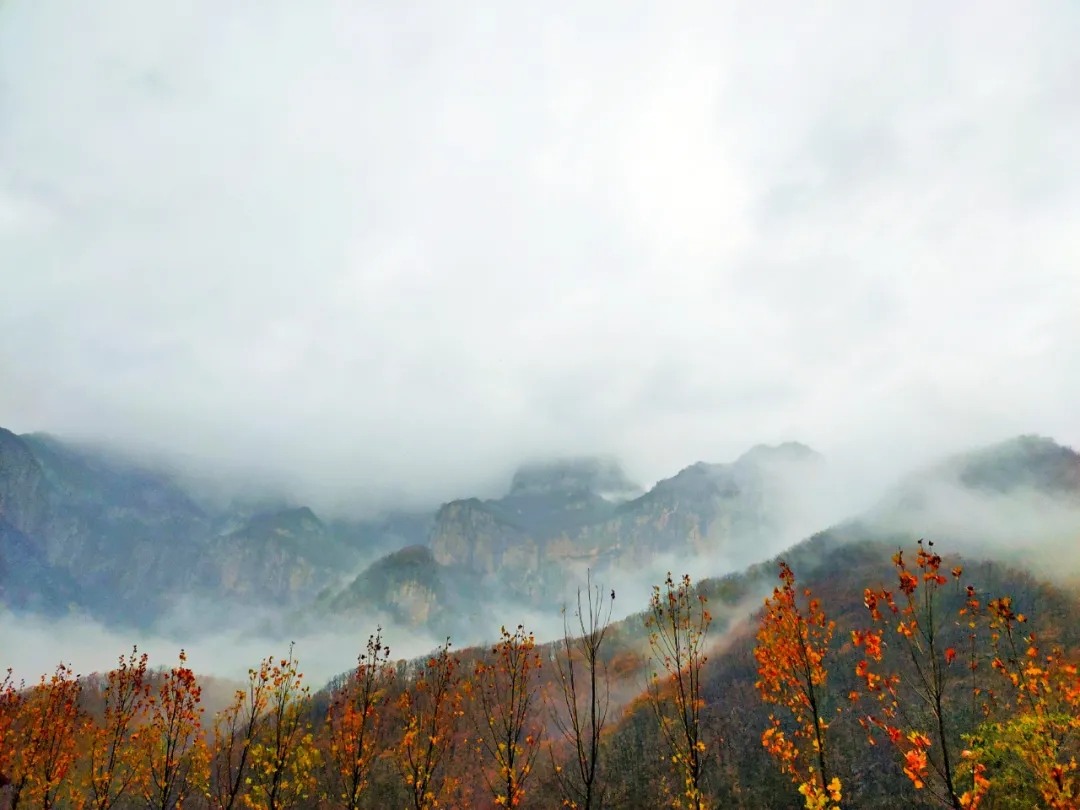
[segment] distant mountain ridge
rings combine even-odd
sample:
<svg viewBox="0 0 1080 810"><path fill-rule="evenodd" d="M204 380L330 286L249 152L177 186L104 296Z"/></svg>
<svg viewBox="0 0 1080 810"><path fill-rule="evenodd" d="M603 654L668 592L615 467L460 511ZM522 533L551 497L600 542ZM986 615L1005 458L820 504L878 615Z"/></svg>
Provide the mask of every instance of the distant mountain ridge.
<svg viewBox="0 0 1080 810"><path fill-rule="evenodd" d="M150 625L180 599L219 599L251 604L286 607L307 602L342 572L358 566L365 558L386 550L358 524L324 525L309 508L275 506L264 512L239 503L218 513L208 513L166 474L38 433L22 437L0 428L0 601L9 608L56 614L81 611L108 624Z"/></svg>
<svg viewBox="0 0 1080 810"><path fill-rule="evenodd" d="M822 456L803 444L757 445L729 464L696 462L646 490L630 479L614 459L580 458L528 462L516 471L501 498L456 500L429 511L400 512L369 520L326 520L288 499L234 502L219 508L198 502L170 475L40 434L19 436L0 428L0 603L10 609L58 615L76 610L110 624L149 626L166 616L176 603L254 606L311 623L376 613L396 622L440 632L461 632L461 622L484 615L485 605L506 598L528 610L555 610L582 580L588 568L618 582L651 576L663 566L696 559L710 569L690 572L702 576L751 564L822 527L798 522L826 465ZM940 511L944 481L950 488L945 504L959 491L977 497L1032 491L1061 504L1080 496L1080 455L1047 439L1027 436L959 456L901 482L893 494L856 524L861 527L899 525L900 518ZM794 525L806 533L788 538Z"/></svg>

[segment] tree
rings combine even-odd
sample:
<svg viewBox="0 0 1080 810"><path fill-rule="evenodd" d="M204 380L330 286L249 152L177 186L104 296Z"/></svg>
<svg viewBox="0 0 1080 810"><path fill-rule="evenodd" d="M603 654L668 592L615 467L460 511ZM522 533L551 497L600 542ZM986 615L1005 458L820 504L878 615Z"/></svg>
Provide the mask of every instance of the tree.
<svg viewBox="0 0 1080 810"><path fill-rule="evenodd" d="M36 805L44 810L49 810L57 805L76 759L76 733L81 717L79 702L82 683L69 666L60 663L48 680L43 674L39 683L23 695L18 695L9 677L4 681L3 698L9 725L4 744L11 747L8 779L11 787L10 810L17 810L21 803Z"/></svg>
<svg viewBox="0 0 1080 810"><path fill-rule="evenodd" d="M211 759L212 772L210 802L214 810L232 810L238 806L249 784L250 761L252 749L265 718L271 686L272 657L262 661L258 669L248 670L248 688L235 691L233 703L215 717L213 748Z"/></svg>
<svg viewBox="0 0 1080 810"><path fill-rule="evenodd" d="M401 695L398 702L405 731L397 750L397 763L406 785L413 810L429 810L438 806L445 780L444 763L452 753L456 731L463 712L459 675L460 659L451 654L449 637L427 661L421 674Z"/></svg>
<svg viewBox="0 0 1080 810"><path fill-rule="evenodd" d="M147 698L149 721L139 736L147 775L144 787L144 797L149 810L172 810L180 807L187 797L204 792L207 780L207 760L201 722L201 690L194 673L187 665L186 651L181 650L178 665L161 675L158 689Z"/></svg>
<svg viewBox="0 0 1080 810"><path fill-rule="evenodd" d="M501 640L492 649L493 661L478 661L475 669L473 694L478 702L479 716L475 718L480 751L486 751L496 765L498 775L493 779L484 773L496 805L517 807L525 795L525 791L540 744L540 730L532 716L537 693L535 675L542 663L535 647L535 638L531 632L527 633L522 625L518 626L512 635L505 627L501 628Z"/></svg>
<svg viewBox="0 0 1080 810"><path fill-rule="evenodd" d="M141 765L138 746L139 724L144 722L151 692L147 671L148 658L146 654L139 655L135 646L129 656L120 655L117 668L106 675L101 721L97 723L88 718L85 729L89 738L88 767L82 803L97 810L109 810L135 789L146 786L139 783L145 778L145 772Z"/></svg>
<svg viewBox="0 0 1080 810"><path fill-rule="evenodd" d="M23 696L21 689L16 687L13 677L13 670L9 668L0 684L0 788L4 788L11 783L11 776L13 772L16 729L15 725L22 708Z"/></svg>
<svg viewBox="0 0 1080 810"><path fill-rule="evenodd" d="M1077 758L1080 753L1080 672L1059 647L1042 653L1035 632L1021 637L1017 628L1026 621L1025 615L1015 613L1009 596L990 601L993 653L992 668L1004 678L1007 699L1003 716L986 721L968 740L972 744L965 752L966 763L972 774L975 787L964 796L965 807L977 808L989 798L994 806L999 806L1003 794L1015 801L1024 796L1030 800L1027 806L1038 804L1052 810L1064 810L1080 807L1080 781L1077 777Z"/></svg>
<svg viewBox="0 0 1080 810"><path fill-rule="evenodd" d="M604 806L605 787L601 774L601 737L607 721L610 699L610 684L606 666L600 654L610 622L612 599L605 599L603 588L592 586L590 574L587 581L585 602L580 587L577 593L577 636L572 632L563 609L564 629L562 652L556 652L554 660L562 705L552 713L552 720L572 754L572 765L560 765L553 760L555 777L567 807L590 810Z"/></svg>
<svg viewBox="0 0 1080 810"><path fill-rule="evenodd" d="M327 717L327 726L330 739L331 778L334 785L335 798L348 810L357 810L362 792L368 784L369 770L380 749L379 732L381 713L386 707L389 691L394 679L394 671L389 662L389 648L382 644L381 627L368 639L366 651L358 657L356 669L334 696Z"/></svg>
<svg viewBox="0 0 1080 810"><path fill-rule="evenodd" d="M249 807L261 810L285 810L310 797L315 787L314 771L319 761L309 719L311 701L309 687L304 683L290 643L288 658L276 660L269 670L269 689L267 715L251 751L251 791L245 798Z"/></svg>
<svg viewBox="0 0 1080 810"><path fill-rule="evenodd" d="M828 671L826 663L835 623L827 619L818 599L814 598L809 589L804 589L805 608L800 602L793 573L787 564L781 560L779 577L782 583L765 602L765 609L761 617L754 654L758 667L759 679L755 685L765 702L787 707L797 727L790 738L784 733L780 719L770 713L771 726L762 734L763 745L781 764L782 769L798 783L809 810L839 806L841 799L841 782L830 770L825 733L829 724L824 720L825 688Z"/></svg>
<svg viewBox="0 0 1080 810"><path fill-rule="evenodd" d="M704 596L696 593L687 574L676 584L669 571L663 587L654 586L645 623L650 632L649 641L652 652L648 685L649 701L676 769L683 781L682 798L677 800L676 806L686 806L695 810L704 810L706 805L702 782L703 762L706 746L702 737L701 714L704 704L701 694L701 673L707 658L704 645L711 618ZM662 676L657 664L664 670Z"/></svg>
<svg viewBox="0 0 1080 810"><path fill-rule="evenodd" d="M946 646L945 632L947 612L941 604L942 589L949 581L941 572L942 558L933 549L933 543L919 540L915 569L908 569L902 549L892 556L902 598L899 606L891 591L865 589L864 602L875 624L871 630L852 632L853 644L865 650L867 657L858 663L855 674L865 683L866 691L879 701L880 712L859 718L874 743L873 729L881 730L903 758L903 770L916 789L925 790L940 804L960 810L964 807L957 779L960 760L955 747L959 734L946 708L950 684L957 678L953 664L956 658L956 648ZM883 629L894 621L902 659L908 664L903 680L898 671L874 672L871 662L882 663ZM959 581L963 569L957 567L952 570L953 580ZM911 694L902 697L900 690L905 685Z"/></svg>

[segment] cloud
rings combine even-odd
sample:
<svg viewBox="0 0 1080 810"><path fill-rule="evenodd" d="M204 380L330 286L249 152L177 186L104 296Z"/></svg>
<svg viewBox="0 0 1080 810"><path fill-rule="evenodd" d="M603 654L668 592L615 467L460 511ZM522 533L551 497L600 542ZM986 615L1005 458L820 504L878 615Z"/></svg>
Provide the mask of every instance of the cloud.
<svg viewBox="0 0 1080 810"><path fill-rule="evenodd" d="M614 451L648 482L697 459L728 460L754 442L798 438L839 459L912 465L934 455L1021 432L1040 432L1080 446L1080 327L1074 313L1080 298L1080 102L1075 85L1080 59L1071 39L1080 11L1065 0L946 9L926 1L886 8L845 0L823 9L794 2L740 8L697 2L498 4L311 2L151 3L103 0L74 9L58 0L7 0L0 15L0 425L97 438L188 457L192 464L290 479L325 499L448 498L473 493L525 456Z"/></svg>
<svg viewBox="0 0 1080 810"><path fill-rule="evenodd" d="M184 647L190 664L198 673L231 680L245 681L249 669L268 656L279 656L288 651L290 638L281 634L253 632L239 617L240 626L214 630L197 636L188 633L183 636L157 631L114 631L90 619L75 616L52 621L38 616L0 613L0 640L5 654L3 666L12 668L15 679L33 682L43 673L51 672L59 662L69 664L79 673L106 672L115 666L118 656L130 652L133 644L148 655L151 667L174 666L179 652ZM369 634L376 632L376 626L362 627L339 623L294 637L296 656L306 677L317 689L334 677L355 667L358 655L364 651ZM394 660L417 658L433 650L441 641L417 630L389 627L383 630L384 643L390 646Z"/></svg>

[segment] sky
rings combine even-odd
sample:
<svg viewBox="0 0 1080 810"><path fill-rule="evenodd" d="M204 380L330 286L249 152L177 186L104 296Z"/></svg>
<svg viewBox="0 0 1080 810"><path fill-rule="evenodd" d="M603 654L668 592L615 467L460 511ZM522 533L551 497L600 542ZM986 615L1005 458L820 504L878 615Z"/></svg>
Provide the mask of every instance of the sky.
<svg viewBox="0 0 1080 810"><path fill-rule="evenodd" d="M863 469L912 466L937 455L1021 433L1040 433L1080 447L1080 52L1080 6L1072 0L815 4L613 0L541 3L329 0L94 0L0 1L0 425L21 432L41 430L166 454L199 469L282 476L315 493L346 500L447 499L505 482L509 468L528 457L614 453L646 484L697 460L727 461L755 443L796 439Z"/></svg>

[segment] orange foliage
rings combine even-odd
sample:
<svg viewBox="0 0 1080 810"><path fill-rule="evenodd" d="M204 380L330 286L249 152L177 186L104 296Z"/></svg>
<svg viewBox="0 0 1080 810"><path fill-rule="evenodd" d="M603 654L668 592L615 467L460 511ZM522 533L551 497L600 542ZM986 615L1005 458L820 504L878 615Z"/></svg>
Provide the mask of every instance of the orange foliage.
<svg viewBox="0 0 1080 810"><path fill-rule="evenodd" d="M88 738L88 767L79 805L97 810L109 810L133 790L145 790L146 773L140 760L138 747L139 725L145 722L151 690L147 674L147 654L139 655L136 647L129 656L120 655L117 668L108 673L104 693L104 706L100 722L87 718L85 731Z"/></svg>
<svg viewBox="0 0 1080 810"><path fill-rule="evenodd" d="M334 806L357 810L362 794L368 783L369 770L380 749L379 727L388 698L388 692L394 680L394 671L389 662L389 648L382 644L381 627L368 639L366 651L357 658L357 666L344 685L334 696L327 717L327 727Z"/></svg>
<svg viewBox="0 0 1080 810"><path fill-rule="evenodd" d="M311 697L290 646L288 658L265 661L259 677L268 684L266 716L251 746L250 760L251 774L251 791L244 796L247 806L259 810L286 810L314 794L317 784L314 773L320 761L308 717L310 709Z"/></svg>
<svg viewBox="0 0 1080 810"><path fill-rule="evenodd" d="M779 576L782 583L765 602L754 651L759 677L756 686L764 701L787 707L795 722L796 728L791 739L783 732L779 718L770 715L772 726L762 734L762 744L799 786L809 808L836 807L841 799L841 783L836 777L829 778L825 733L828 726L822 715L827 673L825 661L836 623L827 620L818 600L806 588L802 595L806 601L805 609L800 605L793 572L785 562L781 562Z"/></svg>
<svg viewBox="0 0 1080 810"><path fill-rule="evenodd" d="M445 642L427 661L423 671L398 700L405 733L397 749L397 764L408 789L412 809L427 810L438 807L446 786L445 761L452 755L456 732L463 713L461 686L458 673L460 659L450 653L450 639Z"/></svg>
<svg viewBox="0 0 1080 810"><path fill-rule="evenodd" d="M13 681L12 670L9 668L0 684L0 788L7 786L11 780L15 734L14 725L22 706L22 694Z"/></svg>
<svg viewBox="0 0 1080 810"><path fill-rule="evenodd" d="M1034 632L1020 638L1017 628L1026 621L1024 615L1014 613L1010 597L991 600L989 606L994 654L991 667L1004 678L1010 693L1009 706L1015 708L1015 714L993 724L997 734L1028 769L1045 806L1051 810L1075 810L1080 804L1080 782L1076 758L1080 734L1080 672L1059 647L1043 653ZM965 808L978 808L992 786L987 767L981 759L986 752L984 747L976 752L966 752L973 765L976 786L965 795ZM1020 731L1010 738L1009 731Z"/></svg>
<svg viewBox="0 0 1080 810"><path fill-rule="evenodd" d="M660 586L654 586L646 622L653 659L648 691L650 702L674 764L683 782L681 798L675 798L677 808L685 804L694 810L705 810L705 796L701 786L703 760L707 748L702 737L700 715L704 705L701 695L701 671L707 660L704 643L711 620L704 596L695 593L689 576L685 574L677 585L669 571L662 591ZM663 675L654 667L658 661L664 671Z"/></svg>
<svg viewBox="0 0 1080 810"><path fill-rule="evenodd" d="M187 665L187 654L181 649L178 665L164 674L157 690L147 698L149 721L139 733L138 739L147 775L142 791L147 805L152 810L170 810L181 805L188 796L204 793L208 776L207 753L201 731L201 690L194 673Z"/></svg>
<svg viewBox="0 0 1080 810"><path fill-rule="evenodd" d="M9 678L4 681L5 749L11 792L11 806L13 810L22 802L48 810L56 806L61 798L76 760L76 733L81 717L79 705L82 684L67 665L60 664L49 679L42 675L39 683L26 693L18 695Z"/></svg>
<svg viewBox="0 0 1080 810"><path fill-rule="evenodd" d="M489 789L497 806L517 807L521 802L540 746L541 730L534 712L537 695L536 673L541 668L541 660L536 648L534 636L519 625L513 634L501 628L501 641L492 648L493 661L477 661L474 673L472 695L477 704L475 723L478 742L477 751L490 757L496 768L495 778L485 772Z"/></svg>
<svg viewBox="0 0 1080 810"><path fill-rule="evenodd" d="M251 752L266 715L271 687L272 658L262 660L258 670L249 670L248 688L235 691L233 703L221 711L215 719L211 763L212 775L209 801L213 810L232 810L240 805L250 783L248 776Z"/></svg>
<svg viewBox="0 0 1080 810"><path fill-rule="evenodd" d="M870 734L870 743L874 743L873 729L881 730L900 755L903 771L916 789L929 789L941 803L959 810L965 805L956 785L956 770L959 763L950 748L945 696L949 680L948 667L955 658L955 650L942 646L939 591L949 580L940 573L943 558L932 550L933 544L919 540L915 570L908 568L901 550L892 557L902 599L899 605L891 591L865 589L863 601L875 624L874 629L852 632L852 642L865 650L867 656L856 665L856 674L864 684L866 693L878 701L879 712L860 718L860 722ZM895 621L895 635L911 664L909 685L918 699L918 705L903 707L899 691L902 677L896 672L873 672L874 664L882 662L883 632ZM927 729L921 727L922 721L914 719L914 708L928 708ZM952 571L954 580L959 580L963 570L959 566ZM971 601L959 615L967 615ZM937 759L931 760L932 751L937 751ZM853 701L860 696L853 692Z"/></svg>
<svg viewBox="0 0 1080 810"><path fill-rule="evenodd" d="M117 810L135 805L153 810L358 808L403 799L413 810L492 806L473 799L485 780L494 806L515 807L548 799L571 807L604 806L605 779L628 779L615 802L660 801L659 791L675 789L674 806L704 810L708 725L703 723L702 677L711 615L687 575L676 581L670 575L653 593L646 619L651 651L648 689L624 708L628 718L649 703L679 782L668 786L668 773L626 774L652 758L651 737L629 722L605 737L608 674L628 680L642 660L627 646L599 657L607 622L592 606L578 638L570 632L549 652L554 665L543 670L534 637L519 625L488 652L451 654L449 638L416 673L394 670L378 629L343 686L329 691L325 723L312 716L312 698L294 657L265 660L215 720L212 736L203 733L201 687L181 650L179 664L166 672L149 673L146 655L133 648L105 678L83 683L63 664L31 688L0 679L0 786L9 808ZM898 771L921 793L954 810L985 810L1015 782L1050 810L1080 807L1080 669L1069 653L1018 629L1025 621L1007 597L982 605L971 585L963 598L960 567L951 571L962 605L958 612L940 606L948 580L932 544L920 544L913 566L895 554L896 591L866 588L863 595L872 623L850 633L859 687L848 695L872 743L883 737L897 751ZM835 627L812 592L799 587L788 565L780 563L780 584L766 601L755 638L756 692L776 710L760 741L798 785L809 810L837 809L841 800L828 693ZM562 732L551 751L552 780L535 776L535 760L544 745L539 691L550 670L549 686L563 699L551 721ZM972 714L979 715L976 697L983 694L985 721L960 755L954 707L970 670ZM980 660L989 660L1000 689L978 690L974 681ZM616 755L597 766L609 740ZM976 643L989 621L989 645ZM479 757L456 757L464 744ZM391 782L377 781L389 769Z"/></svg>

